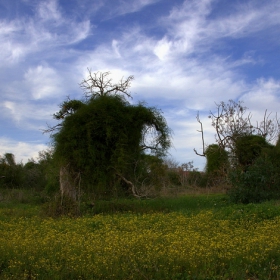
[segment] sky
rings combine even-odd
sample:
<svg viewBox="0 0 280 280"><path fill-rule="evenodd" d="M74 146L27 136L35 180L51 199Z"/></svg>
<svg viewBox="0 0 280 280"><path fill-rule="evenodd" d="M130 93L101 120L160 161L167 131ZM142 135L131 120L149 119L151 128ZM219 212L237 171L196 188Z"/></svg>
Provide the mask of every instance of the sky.
<svg viewBox="0 0 280 280"><path fill-rule="evenodd" d="M229 100L242 101L252 114L254 120L261 119L266 109L270 112L280 111L280 0L99 0L0 0L0 155L13 152L17 162L25 162L32 158L36 159L38 152L47 149L51 143L50 135L41 133L47 126L57 124L51 116L59 110L59 105L68 97L78 99L83 98L83 92L78 84L88 75L88 68L93 72L110 70L113 80L117 82L123 77L134 76L130 91L133 97L132 103L145 101L147 105L161 110L172 132L172 147L169 151L169 157L180 164L193 161L195 167L203 170L206 158L197 156L192 149L202 152L201 135L198 131L200 126L196 119L198 111L203 124L206 144L215 143L214 132L208 117L210 110L215 112L216 103Z"/></svg>

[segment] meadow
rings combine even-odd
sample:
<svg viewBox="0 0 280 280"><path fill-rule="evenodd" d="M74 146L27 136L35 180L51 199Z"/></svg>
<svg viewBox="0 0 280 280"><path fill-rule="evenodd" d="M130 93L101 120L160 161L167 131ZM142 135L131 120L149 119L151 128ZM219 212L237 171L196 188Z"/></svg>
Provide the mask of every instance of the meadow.
<svg viewBox="0 0 280 280"><path fill-rule="evenodd" d="M100 201L91 209L84 210L84 215L78 218L68 217L52 218L44 216L38 203L23 203L4 201L0 202L0 279L162 279L265 279L280 279L280 216L279 201L272 201L259 204L238 205L230 203L224 194L201 194L199 195L186 195L175 198L161 198L146 200L127 199L107 201Z"/></svg>

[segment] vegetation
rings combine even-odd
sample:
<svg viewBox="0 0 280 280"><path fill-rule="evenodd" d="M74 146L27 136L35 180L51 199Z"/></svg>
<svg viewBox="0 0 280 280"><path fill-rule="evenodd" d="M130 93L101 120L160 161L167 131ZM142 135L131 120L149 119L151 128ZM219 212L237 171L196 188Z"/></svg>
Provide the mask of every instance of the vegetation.
<svg viewBox="0 0 280 280"><path fill-rule="evenodd" d="M66 100L61 106L61 110L53 116L62 122L48 130L53 134L54 149L41 152L38 161L31 159L25 164L17 163L13 154L4 154L0 159L0 279L179 279L185 280L202 279L280 279L280 216L279 203L280 193L280 137L275 144L269 142L267 135L271 138L277 129L268 118L263 119L266 124L253 128L240 103L222 103L218 107L218 116L212 114L212 120L217 133L217 143L204 147L203 136L203 154L207 159L205 172L199 172L191 162L180 164L173 160L164 157L170 144L170 132L160 111L142 104L132 105L120 93L130 96L127 90L132 76L116 85L107 79L108 73L90 74L89 78L81 83L85 93L86 100ZM210 194L217 186L221 187L218 194ZM228 187L228 195L220 194Z"/></svg>
<svg viewBox="0 0 280 280"><path fill-rule="evenodd" d="M206 160L206 165L205 170L206 174L208 177L209 185L212 186L216 184L222 184L219 181L220 178L225 176L226 173L229 167L228 153L221 147L217 144L213 144L208 146L205 152Z"/></svg>
<svg viewBox="0 0 280 280"><path fill-rule="evenodd" d="M262 152L266 149L273 148L273 146L266 141L266 139L258 135L243 135L245 136L238 137L235 142L235 152L237 159L237 161L240 166L241 167L246 170L246 168L252 165L255 161L257 159L261 156Z"/></svg>
<svg viewBox="0 0 280 280"><path fill-rule="evenodd" d="M240 102L235 102L230 99L228 103L222 102L217 105L217 113L210 112L209 117L216 132L216 144L212 144L205 148L203 126L198 114L197 119L200 124L202 137L203 153L199 154L195 149L196 155L205 156L207 160L206 169L208 180L213 186L213 176L214 178L214 184L222 184L229 188L229 195L232 201L246 203L262 201L280 197L280 186L278 183L280 179L279 139L275 146L275 139L279 137L280 125L277 115L273 118L265 112L263 120L254 126L251 121L251 113L246 113L247 108Z"/></svg>
<svg viewBox="0 0 280 280"><path fill-rule="evenodd" d="M123 211L114 213L101 201L99 207L103 204L103 214L93 215L89 213L82 217L75 219L66 216L59 219L46 218L40 215L36 206L17 204L0 206L0 279L202 279L280 279L279 239L280 240L279 202L275 201L258 204L239 205L231 204L224 195L197 195L172 198L146 200L122 199Z"/></svg>
<svg viewBox="0 0 280 280"><path fill-rule="evenodd" d="M154 168L155 164L162 165L162 158L166 153L171 144L170 137L170 131L164 118L158 109L146 106L143 102L136 105L130 104L124 97L130 97L128 90L132 77L122 80L117 84L113 84L109 76L110 72L92 74L89 70L89 77L80 84L85 91L86 100L66 100L61 106L61 110L54 115L55 119L61 120L59 124L47 130L53 132L54 158L60 167L60 186L61 196L71 198L74 202L80 199L81 192L92 193L96 198L122 196L129 193L137 197L145 196L142 186L155 181L149 174L156 170L160 172L160 168ZM159 177L159 174L154 174L154 177Z"/></svg>
<svg viewBox="0 0 280 280"><path fill-rule="evenodd" d="M66 117L59 132L54 135L54 147L55 145L54 157L59 159L66 168L71 171L73 181L80 176L80 186L83 191L90 191L98 196L104 196L105 192L109 196L113 195L118 196L119 192L125 192L132 187L132 193L138 196L135 178L139 177L144 167L142 162L148 159L144 152L148 147L155 156L160 157L170 145L169 136L169 131L164 119L155 108L148 108L141 104L137 105L131 105L120 96L100 96L90 100L86 103L72 115ZM152 130L155 135L154 143L150 145L144 142L145 134L146 130Z"/></svg>

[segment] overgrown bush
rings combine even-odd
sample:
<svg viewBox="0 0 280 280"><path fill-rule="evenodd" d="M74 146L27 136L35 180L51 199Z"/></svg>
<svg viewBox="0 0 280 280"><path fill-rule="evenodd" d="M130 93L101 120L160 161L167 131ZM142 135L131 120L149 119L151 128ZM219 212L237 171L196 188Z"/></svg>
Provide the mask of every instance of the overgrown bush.
<svg viewBox="0 0 280 280"><path fill-rule="evenodd" d="M229 178L232 185L232 187L229 192L229 196L231 201L235 202L248 203L258 203L267 200L272 199L276 199L280 197L280 153L276 151L276 149L265 150L261 156L256 159L254 163L247 168L246 172L241 169L236 169L230 172Z"/></svg>
<svg viewBox="0 0 280 280"><path fill-rule="evenodd" d="M264 137L257 135L243 135L245 136L238 137L235 143L235 155L240 166L245 169L249 166L253 164L256 159L261 155L263 150L265 149L269 149L273 147L272 145L268 143Z"/></svg>
<svg viewBox="0 0 280 280"><path fill-rule="evenodd" d="M226 176L227 171L229 164L228 157L228 153L222 148L218 145L217 144L213 144L208 146L205 152L207 162L206 163L206 169L205 167L206 174L208 178L207 183L208 186L214 186L218 184L222 181L223 181Z"/></svg>

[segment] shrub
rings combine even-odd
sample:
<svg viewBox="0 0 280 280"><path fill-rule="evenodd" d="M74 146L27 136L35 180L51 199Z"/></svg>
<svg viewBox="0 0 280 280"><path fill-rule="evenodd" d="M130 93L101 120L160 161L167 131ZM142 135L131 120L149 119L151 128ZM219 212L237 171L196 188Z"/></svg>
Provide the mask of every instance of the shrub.
<svg viewBox="0 0 280 280"><path fill-rule="evenodd" d="M263 150L266 149L272 148L273 146L267 142L265 138L261 136L257 135L246 135L244 136L238 137L235 143L235 152L238 162L239 165L246 169L248 166L252 165L257 158L261 155Z"/></svg>
<svg viewBox="0 0 280 280"><path fill-rule="evenodd" d="M229 164L228 158L228 154L224 149L220 147L216 144L213 144L208 146L205 153L207 161L205 170L208 178L208 185L213 186L219 184L224 181Z"/></svg>
<svg viewBox="0 0 280 280"><path fill-rule="evenodd" d="M230 173L229 177L232 187L229 192L230 199L234 202L249 203L256 203L275 198L280 198L280 153L275 150L277 149L270 149L265 151L261 156L256 159L254 163L247 168L246 172L240 169L236 169Z"/></svg>

